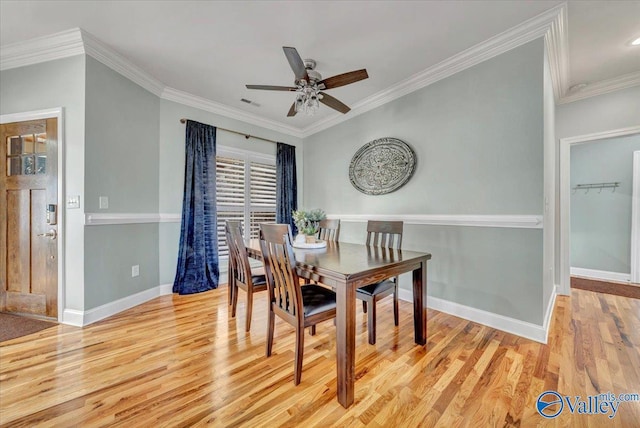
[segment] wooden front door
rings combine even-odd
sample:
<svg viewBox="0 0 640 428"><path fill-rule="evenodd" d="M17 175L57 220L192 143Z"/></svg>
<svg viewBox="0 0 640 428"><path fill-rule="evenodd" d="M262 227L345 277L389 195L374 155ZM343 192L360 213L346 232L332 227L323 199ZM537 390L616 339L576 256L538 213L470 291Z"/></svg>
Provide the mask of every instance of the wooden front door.
<svg viewBox="0 0 640 428"><path fill-rule="evenodd" d="M57 274L58 257L57 240L59 209L57 205L57 119L38 120L5 124L0 125L0 311L29 314L57 319L57 297L58 293Z"/></svg>

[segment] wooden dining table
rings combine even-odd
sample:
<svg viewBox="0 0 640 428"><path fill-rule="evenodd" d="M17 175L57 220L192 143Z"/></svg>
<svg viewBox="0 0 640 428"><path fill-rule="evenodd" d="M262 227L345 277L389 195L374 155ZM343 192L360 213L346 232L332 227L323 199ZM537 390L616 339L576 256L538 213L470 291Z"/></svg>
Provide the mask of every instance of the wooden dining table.
<svg viewBox="0 0 640 428"><path fill-rule="evenodd" d="M405 273L413 272L413 299L415 344L425 345L427 337L427 262L431 257L430 253L374 247L358 244L339 242L327 242L326 248L316 249L294 249L299 277L317 281L335 289L337 306L336 315L336 345L337 391L338 402L347 409L354 401L354 386L355 380L356 292L357 288ZM261 259L260 241L252 238L247 249L250 257Z"/></svg>

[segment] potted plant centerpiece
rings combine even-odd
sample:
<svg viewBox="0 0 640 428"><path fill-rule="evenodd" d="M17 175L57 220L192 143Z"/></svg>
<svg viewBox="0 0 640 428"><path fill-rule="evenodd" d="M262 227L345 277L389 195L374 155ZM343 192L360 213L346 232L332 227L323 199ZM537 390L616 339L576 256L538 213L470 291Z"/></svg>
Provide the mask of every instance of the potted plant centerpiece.
<svg viewBox="0 0 640 428"><path fill-rule="evenodd" d="M298 230L298 233L295 239L297 243L304 243L302 242L312 243L316 242L316 234L317 234L320 221L326 218L325 212L321 209L316 209L308 211L300 210L291 212L295 224Z"/></svg>

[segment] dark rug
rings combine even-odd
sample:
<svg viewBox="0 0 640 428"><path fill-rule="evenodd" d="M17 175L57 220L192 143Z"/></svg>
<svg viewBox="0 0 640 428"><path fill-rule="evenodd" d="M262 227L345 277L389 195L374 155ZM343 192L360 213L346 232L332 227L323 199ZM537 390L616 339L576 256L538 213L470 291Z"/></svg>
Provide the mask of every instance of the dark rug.
<svg viewBox="0 0 640 428"><path fill-rule="evenodd" d="M9 340L30 334L52 327L57 326L57 323L21 316L4 313L0 313L0 342Z"/></svg>

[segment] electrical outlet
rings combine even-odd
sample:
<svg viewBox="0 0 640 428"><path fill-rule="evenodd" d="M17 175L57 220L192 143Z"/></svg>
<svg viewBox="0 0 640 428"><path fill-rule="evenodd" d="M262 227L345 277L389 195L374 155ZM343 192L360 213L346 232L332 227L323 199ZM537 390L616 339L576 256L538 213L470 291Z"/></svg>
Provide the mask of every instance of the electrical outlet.
<svg viewBox="0 0 640 428"><path fill-rule="evenodd" d="M133 265L131 269L131 276L134 277L140 276L139 275L139 265Z"/></svg>
<svg viewBox="0 0 640 428"><path fill-rule="evenodd" d="M109 201L107 196L100 196L99 199L99 209L108 209L109 205Z"/></svg>

